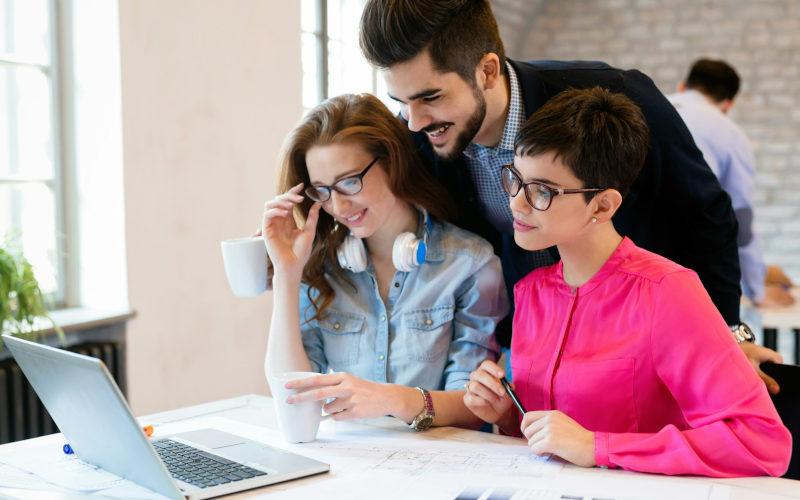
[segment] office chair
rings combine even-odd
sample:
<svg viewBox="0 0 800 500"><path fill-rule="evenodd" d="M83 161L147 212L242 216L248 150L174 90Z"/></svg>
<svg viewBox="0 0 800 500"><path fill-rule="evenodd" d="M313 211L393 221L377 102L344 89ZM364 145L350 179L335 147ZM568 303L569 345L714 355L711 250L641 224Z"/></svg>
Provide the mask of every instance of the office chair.
<svg viewBox="0 0 800 500"><path fill-rule="evenodd" d="M777 395L771 395L774 404L781 419L792 435L792 454L788 470L783 477L790 479L800 480L800 366L769 363L762 363L760 369L777 381L781 389Z"/></svg>

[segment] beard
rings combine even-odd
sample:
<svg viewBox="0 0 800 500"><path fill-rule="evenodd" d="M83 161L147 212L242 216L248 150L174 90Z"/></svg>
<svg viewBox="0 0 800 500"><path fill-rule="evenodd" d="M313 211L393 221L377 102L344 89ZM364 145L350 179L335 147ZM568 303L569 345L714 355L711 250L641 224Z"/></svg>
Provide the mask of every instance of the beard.
<svg viewBox="0 0 800 500"><path fill-rule="evenodd" d="M449 152L441 151L434 147L433 149L436 156L445 161L452 161L458 158L472 141L480 129L486 114L486 102L484 96L477 88L473 88L473 92L476 102L476 109L467 121L463 130L457 135ZM434 130L441 127L441 124L435 124L425 129Z"/></svg>

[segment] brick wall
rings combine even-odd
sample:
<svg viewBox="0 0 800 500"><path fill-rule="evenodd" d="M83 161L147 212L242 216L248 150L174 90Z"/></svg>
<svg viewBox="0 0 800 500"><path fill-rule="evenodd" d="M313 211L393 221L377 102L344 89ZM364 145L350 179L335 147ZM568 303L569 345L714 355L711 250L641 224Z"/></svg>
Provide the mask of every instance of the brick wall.
<svg viewBox="0 0 800 500"><path fill-rule="evenodd" d="M671 93L696 58L703 56L725 59L736 67L743 81L737 104L730 116L744 128L752 142L757 156L756 231L761 235L767 260L783 265L796 282L800 282L800 0L539 0L493 0L493 4L509 56L522 59L588 59L603 60L617 67L639 69L651 76L663 93Z"/></svg>

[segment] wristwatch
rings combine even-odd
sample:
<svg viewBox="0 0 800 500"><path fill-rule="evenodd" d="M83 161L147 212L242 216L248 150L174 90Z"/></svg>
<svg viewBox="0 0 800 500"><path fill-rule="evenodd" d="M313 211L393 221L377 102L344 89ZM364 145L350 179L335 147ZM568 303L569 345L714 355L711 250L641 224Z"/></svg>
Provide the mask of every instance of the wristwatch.
<svg viewBox="0 0 800 500"><path fill-rule="evenodd" d="M424 405L422 410L413 420L409 425L409 427L416 431L424 431L431 427L435 416L432 398L429 391L420 387L415 387L422 394L424 401Z"/></svg>
<svg viewBox="0 0 800 500"><path fill-rule="evenodd" d="M741 323L730 327L736 341L738 345L745 342L755 343L755 336L750 327L745 323Z"/></svg>

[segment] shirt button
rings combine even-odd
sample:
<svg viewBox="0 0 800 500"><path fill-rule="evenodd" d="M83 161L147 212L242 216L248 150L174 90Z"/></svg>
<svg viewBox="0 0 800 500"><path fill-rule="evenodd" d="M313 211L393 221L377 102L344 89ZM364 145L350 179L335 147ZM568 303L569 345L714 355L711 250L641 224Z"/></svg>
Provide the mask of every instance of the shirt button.
<svg viewBox="0 0 800 500"><path fill-rule="evenodd" d="M432 325L433 322L432 319L427 319L425 322L426 325L428 326Z"/></svg>
<svg viewBox="0 0 800 500"><path fill-rule="evenodd" d="M381 315L380 320L383 321L381 322L386 321L386 317L385 315Z"/></svg>
<svg viewBox="0 0 800 500"><path fill-rule="evenodd" d="M386 357L382 354L380 355L379 356L379 360L384 360L385 358Z"/></svg>
<svg viewBox="0 0 800 500"><path fill-rule="evenodd" d="M333 326L333 327L335 330L339 330L341 326L339 323L335 323Z"/></svg>
<svg viewBox="0 0 800 500"><path fill-rule="evenodd" d="M399 288L400 286L399 282L395 282L394 285L395 288Z"/></svg>

